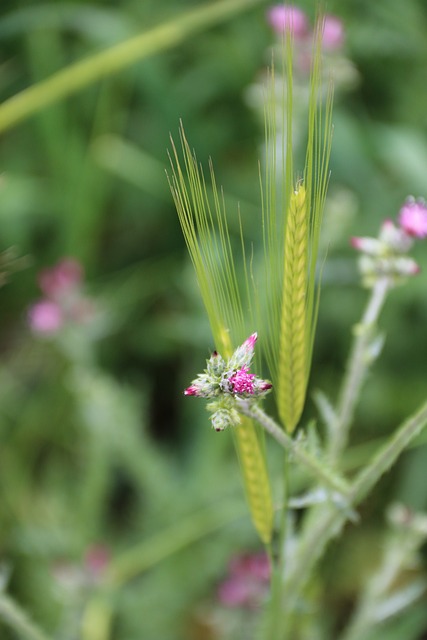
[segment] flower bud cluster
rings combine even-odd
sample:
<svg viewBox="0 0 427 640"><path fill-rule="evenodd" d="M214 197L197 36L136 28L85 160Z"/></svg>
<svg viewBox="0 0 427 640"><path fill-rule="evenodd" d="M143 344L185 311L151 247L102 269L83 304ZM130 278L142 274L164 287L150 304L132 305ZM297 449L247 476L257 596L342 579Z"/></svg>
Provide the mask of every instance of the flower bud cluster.
<svg viewBox="0 0 427 640"><path fill-rule="evenodd" d="M409 197L399 211L397 224L388 219L384 221L381 227L378 238L364 237L355 237L351 239L352 246L362 253L359 262L359 266L365 286L372 287L379 278L387 278L392 285L396 285L406 278L417 274L420 270L418 264L410 257L406 255L413 245L415 238L427 238L427 206L424 200Z"/></svg>
<svg viewBox="0 0 427 640"><path fill-rule="evenodd" d="M249 370L254 354L254 348L258 334L254 333L240 346L227 361L215 351L207 362L206 370L198 376L185 390L184 395L213 399L206 407L211 414L212 427L217 431L221 431L230 426L236 426L241 422L236 406L236 399L246 399L262 397L272 388L271 383L258 377Z"/></svg>

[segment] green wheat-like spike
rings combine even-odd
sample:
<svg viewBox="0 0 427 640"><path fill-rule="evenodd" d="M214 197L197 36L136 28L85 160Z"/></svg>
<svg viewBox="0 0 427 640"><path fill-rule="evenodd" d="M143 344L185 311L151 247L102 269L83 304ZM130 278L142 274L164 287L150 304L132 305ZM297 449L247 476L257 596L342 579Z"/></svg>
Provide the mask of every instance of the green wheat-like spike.
<svg viewBox="0 0 427 640"><path fill-rule="evenodd" d="M195 271L202 297L209 319L216 349L227 359L233 352L233 345L239 344L251 332L245 327L241 293L239 289L233 251L222 194L217 189L213 169L210 163L210 190L206 183L201 169L187 142L184 132L181 126L182 162L172 140L172 173L169 182L183 233ZM262 541L267 545L271 540L273 521L272 495L265 457L254 423L246 417L239 426L233 430L247 499L253 523ZM244 242L241 228L241 244L244 252Z"/></svg>
<svg viewBox="0 0 427 640"><path fill-rule="evenodd" d="M306 191L303 184L299 184L296 189L291 195L287 215L282 306L277 394L277 399L279 414L288 432L293 432L300 418L304 404L307 380L307 340L306 333L307 329L306 308L307 277L308 225Z"/></svg>
<svg viewBox="0 0 427 640"><path fill-rule="evenodd" d="M301 180L295 181L293 150L293 108L292 42L286 38L283 49L282 72L287 81L282 83L282 100L284 114L280 122L275 111L278 94L274 67L269 78L269 98L265 114L266 158L265 175L262 180L264 256L264 277L269 293L258 306L268 308L267 320L269 339L265 352L275 390L279 414L288 432L293 432L299 421L304 405L311 363L319 303L318 253L320 230L329 176L328 166L331 147L332 129L332 91L330 86L322 107L321 41L322 21L319 19L313 46L308 111L306 158ZM281 151L282 163L278 161L278 145Z"/></svg>

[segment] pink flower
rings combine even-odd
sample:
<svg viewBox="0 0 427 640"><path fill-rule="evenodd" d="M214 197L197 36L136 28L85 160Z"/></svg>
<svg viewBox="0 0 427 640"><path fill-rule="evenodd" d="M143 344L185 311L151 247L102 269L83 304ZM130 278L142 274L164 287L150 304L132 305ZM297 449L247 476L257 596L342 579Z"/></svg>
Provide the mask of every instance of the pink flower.
<svg viewBox="0 0 427 640"><path fill-rule="evenodd" d="M344 42L344 29L342 21L334 15L326 15L323 22L322 39L322 45L324 49L332 51L341 48Z"/></svg>
<svg viewBox="0 0 427 640"><path fill-rule="evenodd" d="M243 395L245 394L254 395L254 382L255 374L251 374L248 367L244 366L230 377L230 381L234 393Z"/></svg>
<svg viewBox="0 0 427 640"><path fill-rule="evenodd" d="M72 258L65 258L51 268L42 270L38 277L38 281L40 288L45 295L50 298L55 299L68 292L73 289L77 288L81 283L83 276L83 268L79 262Z"/></svg>
<svg viewBox="0 0 427 640"><path fill-rule="evenodd" d="M416 200L412 198L408 198L400 210L398 220L401 227L408 235L419 238L423 238L427 237L427 206L424 200L420 199Z"/></svg>
<svg viewBox="0 0 427 640"><path fill-rule="evenodd" d="M28 312L28 316L30 327L34 332L47 335L56 333L62 326L64 320L62 310L56 302L48 300L41 300L33 305Z"/></svg>
<svg viewBox="0 0 427 640"><path fill-rule="evenodd" d="M102 578L107 568L111 558L111 554L109 548L102 544L97 544L89 547L86 551L85 555L84 566L90 577L93 581L97 581Z"/></svg>
<svg viewBox="0 0 427 640"><path fill-rule="evenodd" d="M244 554L237 556L231 560L229 568L229 573L227 577L220 585L218 589L218 597L221 603L226 606L232 608L242 607L252 609L261 604L267 594L270 577L270 565L267 555L263 553L257 554Z"/></svg>
<svg viewBox="0 0 427 640"><path fill-rule="evenodd" d="M268 12L267 17L270 24L275 31L280 34L288 31L291 32L296 39L300 39L306 36L308 29L308 25L306 15L302 10L295 6L282 4L273 6Z"/></svg>

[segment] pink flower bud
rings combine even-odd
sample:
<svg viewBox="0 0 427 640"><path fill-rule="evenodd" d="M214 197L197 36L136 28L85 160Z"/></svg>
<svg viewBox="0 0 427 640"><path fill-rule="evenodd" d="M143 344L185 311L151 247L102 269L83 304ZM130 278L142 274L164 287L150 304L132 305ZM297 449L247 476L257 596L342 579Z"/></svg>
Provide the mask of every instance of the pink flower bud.
<svg viewBox="0 0 427 640"><path fill-rule="evenodd" d="M406 201L400 210L398 220L401 227L408 235L419 238L423 238L427 237L427 207L425 201L421 199L416 200L410 196Z"/></svg>
<svg viewBox="0 0 427 640"><path fill-rule="evenodd" d="M184 390L184 395L189 396L198 396L199 394L199 389L194 385L190 385L189 387Z"/></svg>
<svg viewBox="0 0 427 640"><path fill-rule="evenodd" d="M274 31L280 34L287 32L291 32L296 39L301 39L305 37L308 31L308 25L306 15L302 10L295 6L281 4L283 5L275 5L269 10L267 15L269 24L271 25Z"/></svg>
<svg viewBox="0 0 427 640"><path fill-rule="evenodd" d="M254 350L255 344L257 340L257 334L255 331L243 344L249 349Z"/></svg>
<svg viewBox="0 0 427 640"><path fill-rule="evenodd" d="M48 300L41 300L33 305L29 310L28 315L28 319L31 329L36 333L49 335L57 332L63 326L63 314L61 309L56 302Z"/></svg>

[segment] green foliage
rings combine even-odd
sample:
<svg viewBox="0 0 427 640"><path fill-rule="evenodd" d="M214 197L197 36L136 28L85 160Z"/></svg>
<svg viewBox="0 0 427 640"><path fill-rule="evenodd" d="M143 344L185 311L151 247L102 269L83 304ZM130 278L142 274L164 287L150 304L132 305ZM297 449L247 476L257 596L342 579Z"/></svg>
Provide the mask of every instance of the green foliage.
<svg viewBox="0 0 427 640"><path fill-rule="evenodd" d="M170 132L176 132L181 118L203 165L211 155L231 214L230 244L240 252L238 202L241 218L251 237L246 258L255 265L262 260L262 240L257 233L261 207L256 167L263 135L262 120L247 103L247 89L271 58L266 51L273 38L265 22L266 2L223 2L223 17L176 31L148 54L117 65L115 73L94 74L72 86L67 75L111 47L121 47L160 25L180 25L187 14L212 12L211 1L33 2L4 0L0 10L0 43L3 51L0 79L3 124L0 148L0 252L11 249L22 259L12 268L1 262L1 320L0 351L0 586L11 599L13 612L52 638L80 637L85 640L225 638L233 614L218 604L216 591L233 553L259 548L242 500L242 487L230 440L211 432L204 408L183 399L181 393L213 345L165 179ZM328 2L328 10L344 19L347 35L346 54L354 63L359 80L336 95L330 189L321 249L328 246L310 388L320 388L334 400L350 342L349 329L360 316L366 295L360 288L348 235L374 235L383 217L394 217L406 194L427 196L425 177L427 155L425 111L426 11L423 0L372 2ZM387 340L357 409L350 447L341 465L357 472L384 438L425 398L426 252L421 242L415 253L424 275L392 293L381 321ZM101 311L96 335L69 335L65 341L43 340L31 334L27 322L28 306L41 295L36 284L37 272L68 254L82 260L87 274L87 292ZM323 630L333 638L344 625L343 615L357 603L363 563L351 561L355 546L338 543L317 572L306 594L306 610L317 613L301 622L301 639ZM427 450L420 439L363 505L359 527L348 526L353 543L357 531L365 558L382 544L386 505L394 498L424 512L427 507L424 477ZM373 639L420 638L427 628L425 606L415 606L374 632ZM102 581L86 584L85 553L94 545L106 545L112 558ZM3 615L0 638L15 640L20 637ZM282 467L276 452L267 450L273 473ZM298 490L307 481L296 473L290 487ZM54 76L58 94L42 95ZM310 14L314 5L307 0L300 5ZM315 414L310 402L302 421ZM422 561L415 572L425 577ZM25 102L38 94L40 102Z"/></svg>

